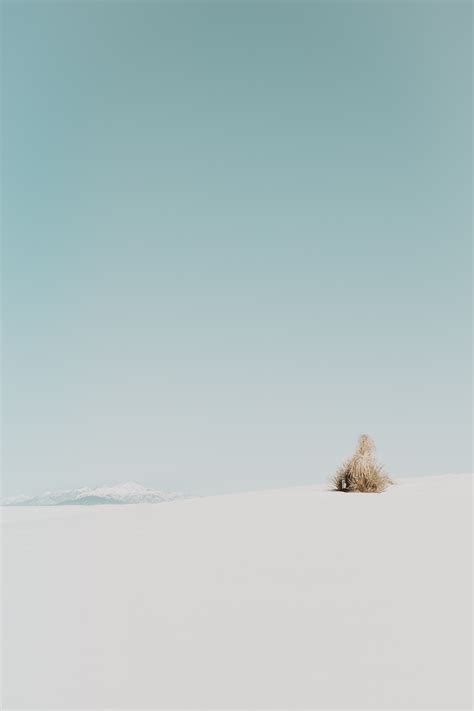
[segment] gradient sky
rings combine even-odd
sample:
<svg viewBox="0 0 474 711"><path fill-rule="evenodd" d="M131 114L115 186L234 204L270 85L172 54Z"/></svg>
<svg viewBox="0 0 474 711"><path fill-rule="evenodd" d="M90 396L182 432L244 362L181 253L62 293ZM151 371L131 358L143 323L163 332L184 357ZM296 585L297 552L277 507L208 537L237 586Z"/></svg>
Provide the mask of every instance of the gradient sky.
<svg viewBox="0 0 474 711"><path fill-rule="evenodd" d="M471 3L465 2L30 2L3 2L3 285L4 495L131 480L161 488L202 494L324 481L353 448L360 432L371 433L390 472L396 476L470 471L471 273Z"/></svg>

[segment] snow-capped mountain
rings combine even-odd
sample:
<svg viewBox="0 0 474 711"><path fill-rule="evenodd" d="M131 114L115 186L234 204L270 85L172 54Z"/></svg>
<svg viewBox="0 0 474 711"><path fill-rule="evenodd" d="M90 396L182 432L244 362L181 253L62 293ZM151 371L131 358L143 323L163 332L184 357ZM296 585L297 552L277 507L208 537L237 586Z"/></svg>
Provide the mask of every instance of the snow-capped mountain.
<svg viewBox="0 0 474 711"><path fill-rule="evenodd" d="M112 486L106 486L95 488L84 487L70 490L48 491L38 496L29 497L24 495L4 498L0 502L4 506L36 506L71 505L118 504L158 503L173 500L185 496L179 493L166 493L159 490L148 488L134 482L128 482Z"/></svg>

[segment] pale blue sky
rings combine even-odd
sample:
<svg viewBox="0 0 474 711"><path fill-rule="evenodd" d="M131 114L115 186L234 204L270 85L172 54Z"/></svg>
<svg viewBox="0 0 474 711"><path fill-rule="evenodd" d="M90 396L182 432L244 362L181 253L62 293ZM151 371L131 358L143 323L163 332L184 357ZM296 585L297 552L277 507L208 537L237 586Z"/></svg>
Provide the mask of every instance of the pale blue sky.
<svg viewBox="0 0 474 711"><path fill-rule="evenodd" d="M375 437L381 457L395 476L470 471L471 6L469 2L3 2L3 225L4 423L3 494L33 493L46 489L133 479L159 488L208 493L324 481L365 430Z"/></svg>

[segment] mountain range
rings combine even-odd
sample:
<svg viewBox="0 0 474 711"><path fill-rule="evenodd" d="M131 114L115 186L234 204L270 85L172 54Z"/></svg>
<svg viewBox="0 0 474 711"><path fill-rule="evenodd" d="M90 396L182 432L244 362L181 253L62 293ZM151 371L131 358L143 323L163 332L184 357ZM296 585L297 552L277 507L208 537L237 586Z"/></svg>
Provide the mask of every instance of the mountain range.
<svg viewBox="0 0 474 711"><path fill-rule="evenodd" d="M95 488L85 487L68 490L49 491L37 496L27 496L23 495L4 498L0 502L4 506L42 506L75 505L120 504L159 503L174 500L185 496L179 493L169 493L149 488L134 482L128 482L112 486L104 486Z"/></svg>

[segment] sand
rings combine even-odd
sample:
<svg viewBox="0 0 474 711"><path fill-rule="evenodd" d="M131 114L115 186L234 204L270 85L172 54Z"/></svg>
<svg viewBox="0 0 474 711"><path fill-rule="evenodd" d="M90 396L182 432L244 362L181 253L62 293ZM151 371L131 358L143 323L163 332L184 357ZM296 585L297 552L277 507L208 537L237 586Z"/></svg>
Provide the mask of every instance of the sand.
<svg viewBox="0 0 474 711"><path fill-rule="evenodd" d="M382 494L340 494L315 486L142 505L2 508L3 548L3 708L65 708L334 709L444 709L471 708L471 476L449 476L406 479Z"/></svg>

